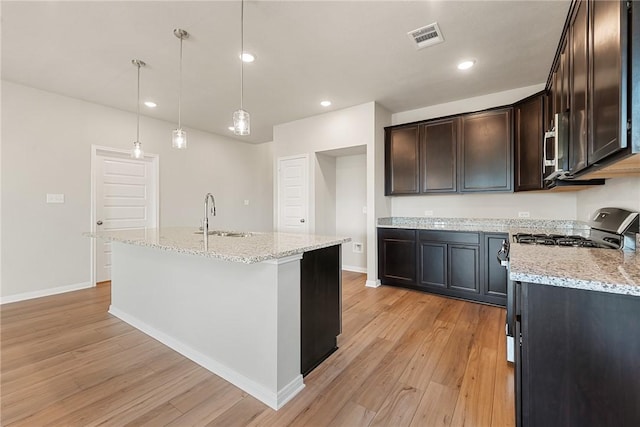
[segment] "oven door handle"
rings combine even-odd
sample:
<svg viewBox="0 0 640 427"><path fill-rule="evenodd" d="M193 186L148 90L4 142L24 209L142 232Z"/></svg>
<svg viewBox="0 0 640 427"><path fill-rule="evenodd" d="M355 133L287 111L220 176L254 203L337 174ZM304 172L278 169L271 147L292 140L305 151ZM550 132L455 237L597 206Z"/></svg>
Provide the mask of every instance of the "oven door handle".
<svg viewBox="0 0 640 427"><path fill-rule="evenodd" d="M496 257L500 265L507 267L508 263L509 245L507 241L508 240L503 240L501 248L497 253Z"/></svg>

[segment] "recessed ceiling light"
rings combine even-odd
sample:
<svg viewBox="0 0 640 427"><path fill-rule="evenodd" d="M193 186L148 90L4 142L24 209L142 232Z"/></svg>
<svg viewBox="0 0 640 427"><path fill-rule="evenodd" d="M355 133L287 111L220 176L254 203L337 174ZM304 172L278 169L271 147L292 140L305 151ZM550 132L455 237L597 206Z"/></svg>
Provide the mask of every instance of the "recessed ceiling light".
<svg viewBox="0 0 640 427"><path fill-rule="evenodd" d="M325 100L323 101L321 101L320 104L321 106L326 107L330 106L332 104L331 101Z"/></svg>
<svg viewBox="0 0 640 427"><path fill-rule="evenodd" d="M248 52L243 52L241 56L240 56L243 62L250 63L255 61L255 56L252 54Z"/></svg>
<svg viewBox="0 0 640 427"><path fill-rule="evenodd" d="M474 66L475 62L475 60L465 60L467 61L460 62L457 67L457 68L461 70L465 70L470 68Z"/></svg>
<svg viewBox="0 0 640 427"><path fill-rule="evenodd" d="M229 126L228 129L230 131L234 131L235 128L233 126Z"/></svg>
<svg viewBox="0 0 640 427"><path fill-rule="evenodd" d="M155 102L151 101L146 101L145 100L144 105L150 108L154 108L158 106L157 105Z"/></svg>

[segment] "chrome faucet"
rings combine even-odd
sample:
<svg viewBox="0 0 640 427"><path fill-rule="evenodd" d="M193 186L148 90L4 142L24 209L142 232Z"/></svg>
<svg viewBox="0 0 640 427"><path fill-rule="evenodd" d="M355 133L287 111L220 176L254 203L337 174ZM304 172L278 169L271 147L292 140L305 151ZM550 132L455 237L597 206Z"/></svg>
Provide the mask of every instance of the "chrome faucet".
<svg viewBox="0 0 640 427"><path fill-rule="evenodd" d="M205 194L204 207L203 232L204 243L204 247L205 251L208 250L208 240L209 220L209 216L210 212L214 217L216 214L215 197L210 193ZM213 202L210 207L209 201Z"/></svg>

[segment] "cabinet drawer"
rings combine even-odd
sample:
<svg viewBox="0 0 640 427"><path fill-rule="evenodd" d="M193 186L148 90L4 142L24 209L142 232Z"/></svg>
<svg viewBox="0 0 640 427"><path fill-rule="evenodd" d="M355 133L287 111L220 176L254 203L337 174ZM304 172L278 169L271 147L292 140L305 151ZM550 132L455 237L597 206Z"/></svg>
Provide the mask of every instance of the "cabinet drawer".
<svg viewBox="0 0 640 427"><path fill-rule="evenodd" d="M480 240L478 233L470 232L444 231L423 230L419 232L419 239L422 241L442 242L453 243L479 244Z"/></svg>

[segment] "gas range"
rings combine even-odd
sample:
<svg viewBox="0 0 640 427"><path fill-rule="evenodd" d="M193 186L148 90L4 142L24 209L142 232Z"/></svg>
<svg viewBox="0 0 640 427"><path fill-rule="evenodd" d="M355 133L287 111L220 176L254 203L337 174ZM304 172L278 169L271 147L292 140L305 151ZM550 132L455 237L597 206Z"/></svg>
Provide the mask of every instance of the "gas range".
<svg viewBox="0 0 640 427"><path fill-rule="evenodd" d="M622 209L608 207L597 210L587 223L589 230L584 232L589 236L570 234L552 234L518 233L513 235L513 242L521 244L589 248L602 248L624 250L636 250L635 233L640 232L640 216L637 212L633 212ZM516 318L514 290L512 280L507 280L507 331L507 360L514 362L515 342L514 338ZM509 270L509 260L510 242L505 240L497 254L498 262ZM562 250L558 250L560 256Z"/></svg>
<svg viewBox="0 0 640 427"><path fill-rule="evenodd" d="M613 242L607 242L605 241L599 242L583 236L577 235L549 234L540 234L518 233L513 236L513 241L516 243L555 246L581 247L592 248L603 248L616 249L619 245Z"/></svg>

